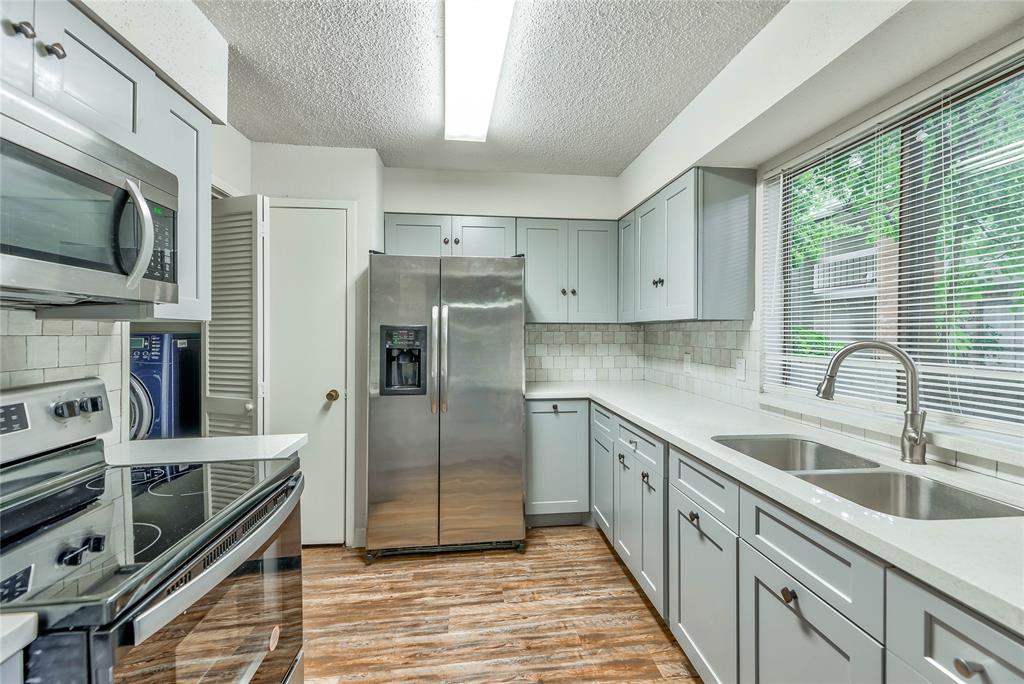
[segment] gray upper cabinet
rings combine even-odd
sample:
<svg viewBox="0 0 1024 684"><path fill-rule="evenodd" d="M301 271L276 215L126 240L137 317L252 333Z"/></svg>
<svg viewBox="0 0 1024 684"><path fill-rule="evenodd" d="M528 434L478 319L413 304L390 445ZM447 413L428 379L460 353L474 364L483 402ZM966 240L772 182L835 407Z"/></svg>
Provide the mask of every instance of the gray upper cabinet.
<svg viewBox="0 0 1024 684"><path fill-rule="evenodd" d="M451 216L401 214L385 214L385 252L389 254L411 256L439 256L451 254L452 222Z"/></svg>
<svg viewBox="0 0 1024 684"><path fill-rule="evenodd" d="M617 322L617 246L618 240L616 223L612 221L570 220L568 224L568 253L569 313L568 322Z"/></svg>
<svg viewBox="0 0 1024 684"><path fill-rule="evenodd" d="M601 221L552 219L522 219L517 219L517 249L526 258L526 322L613 322L617 320L616 305L617 236L615 221Z"/></svg>
<svg viewBox="0 0 1024 684"><path fill-rule="evenodd" d="M526 322L567 322L569 309L568 298L568 221L560 219L517 219L517 250L525 256Z"/></svg>
<svg viewBox="0 0 1024 684"><path fill-rule="evenodd" d="M859 684L883 681L883 647L790 575L741 540L739 544L739 615L740 681L745 683L778 682L821 682Z"/></svg>
<svg viewBox="0 0 1024 684"><path fill-rule="evenodd" d="M515 219L508 217L491 217L453 216L451 226L452 238L449 253L454 256L495 257L514 257L516 246Z"/></svg>
<svg viewBox="0 0 1024 684"><path fill-rule="evenodd" d="M147 108L139 105L158 84L154 73L112 37L68 2L35 2L35 27L37 35L34 63L33 96L42 102L84 124L117 143L134 150L139 148L138 136Z"/></svg>
<svg viewBox="0 0 1024 684"><path fill-rule="evenodd" d="M618 322L633 322L636 318L637 262L637 235L634 211L618 221Z"/></svg>
<svg viewBox="0 0 1024 684"><path fill-rule="evenodd" d="M590 484L588 445L588 404L587 400L555 401L532 400L527 402L526 514L585 513L590 510L589 490Z"/></svg>
<svg viewBox="0 0 1024 684"><path fill-rule="evenodd" d="M749 318L753 307L753 251L755 171L740 169L694 168L683 174L635 210L636 234L635 320L737 320ZM620 263L620 272L625 274L625 266Z"/></svg>
<svg viewBox="0 0 1024 684"><path fill-rule="evenodd" d="M32 37L35 31L34 0L1 0L0 5L0 38L2 42L2 51L0 51L0 76L5 84L28 94L32 94L33 82L33 61L35 41Z"/></svg>
<svg viewBox="0 0 1024 684"><path fill-rule="evenodd" d="M737 635L737 535L672 485L669 490L669 579L668 584L670 629L707 684L731 684L737 680L738 662Z"/></svg>

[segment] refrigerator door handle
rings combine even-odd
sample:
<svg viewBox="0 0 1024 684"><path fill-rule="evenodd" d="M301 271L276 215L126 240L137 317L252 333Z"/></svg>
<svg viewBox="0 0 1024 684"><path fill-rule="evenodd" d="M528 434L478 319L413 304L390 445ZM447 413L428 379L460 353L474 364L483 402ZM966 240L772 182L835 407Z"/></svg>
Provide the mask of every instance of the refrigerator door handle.
<svg viewBox="0 0 1024 684"><path fill-rule="evenodd" d="M440 409L442 413L448 413L448 377L449 355L448 351L449 305L442 305L441 310L441 345L440 376Z"/></svg>
<svg viewBox="0 0 1024 684"><path fill-rule="evenodd" d="M439 353L439 306L433 305L431 313L431 334L430 383L429 388L430 398L431 414L438 414L438 375Z"/></svg>

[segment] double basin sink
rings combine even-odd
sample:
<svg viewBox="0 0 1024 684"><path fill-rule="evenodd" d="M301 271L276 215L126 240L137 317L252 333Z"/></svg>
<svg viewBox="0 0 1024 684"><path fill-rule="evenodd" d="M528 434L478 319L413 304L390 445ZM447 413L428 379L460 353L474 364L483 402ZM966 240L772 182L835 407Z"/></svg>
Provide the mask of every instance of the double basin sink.
<svg viewBox="0 0 1024 684"><path fill-rule="evenodd" d="M895 471L881 469L878 463L814 441L786 435L764 436L721 436L712 438L716 442L780 470L792 472L796 477L864 507L889 515L920 520L948 520L1024 516L1024 510L1001 502L926 478Z"/></svg>

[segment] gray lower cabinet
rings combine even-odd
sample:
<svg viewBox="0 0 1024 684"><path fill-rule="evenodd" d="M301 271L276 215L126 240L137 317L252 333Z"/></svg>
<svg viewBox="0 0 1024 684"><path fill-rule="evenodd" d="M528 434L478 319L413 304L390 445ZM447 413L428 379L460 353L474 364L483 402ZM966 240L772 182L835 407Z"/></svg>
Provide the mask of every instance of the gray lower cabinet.
<svg viewBox="0 0 1024 684"><path fill-rule="evenodd" d="M666 482L663 475L653 471L636 457L627 453L620 442L616 442L616 452L614 488L614 547L660 615L665 616L666 600L665 581L666 571L665 562Z"/></svg>
<svg viewBox="0 0 1024 684"><path fill-rule="evenodd" d="M739 612L740 682L776 682L817 684L830 683L864 684L883 681L884 652L881 645L807 588L745 542L739 542Z"/></svg>
<svg viewBox="0 0 1024 684"><path fill-rule="evenodd" d="M595 423L591 429L590 451L591 461L590 469L591 481L591 510L594 520L608 539L612 539L614 516L614 480L617 463L614 457L614 441L607 432Z"/></svg>
<svg viewBox="0 0 1024 684"><path fill-rule="evenodd" d="M668 573L669 625L673 634L685 651L706 684L728 684L736 681L738 668L737 581L737 536L714 517L673 486L669 490L668 525Z"/></svg>
<svg viewBox="0 0 1024 684"><path fill-rule="evenodd" d="M1024 681L1024 640L1007 632L947 598L916 582L897 570L889 569L886 574L886 647L910 670L920 676L917 680L905 674L903 681L945 682L970 680L991 684L1019 684ZM888 678L889 682L902 681Z"/></svg>
<svg viewBox="0 0 1024 684"><path fill-rule="evenodd" d="M589 490L590 486L588 438L589 414L587 400L555 401L531 400L526 402L527 415L526 495L525 512L529 514L584 513L590 511Z"/></svg>

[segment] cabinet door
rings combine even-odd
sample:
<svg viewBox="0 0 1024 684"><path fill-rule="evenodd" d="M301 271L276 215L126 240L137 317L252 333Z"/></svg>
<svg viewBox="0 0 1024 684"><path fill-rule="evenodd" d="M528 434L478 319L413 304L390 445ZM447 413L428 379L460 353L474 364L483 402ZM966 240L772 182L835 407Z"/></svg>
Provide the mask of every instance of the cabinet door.
<svg viewBox="0 0 1024 684"><path fill-rule="evenodd" d="M538 401L527 401L526 514L536 514L588 512L590 508L589 493L588 414L586 401Z"/></svg>
<svg viewBox="0 0 1024 684"><path fill-rule="evenodd" d="M665 205L663 197L660 193L636 209L637 237L637 267L636 320L641 321L657 320L661 315L663 296L663 291L659 285L659 279L664 277L666 260L665 249Z"/></svg>
<svg viewBox="0 0 1024 684"><path fill-rule="evenodd" d="M399 214L385 214L385 244L384 251L388 254L411 256L444 256L451 255L451 216Z"/></svg>
<svg viewBox="0 0 1024 684"><path fill-rule="evenodd" d="M176 175L178 180L177 235L178 261L178 304L156 304L153 317L164 319L209 320L211 315L211 151L212 125L205 115L168 87L164 86L154 90L156 105L152 120L161 132L153 138L152 157L156 162Z"/></svg>
<svg viewBox="0 0 1024 684"><path fill-rule="evenodd" d="M2 46L0 53L0 77L4 83L25 93L31 94L33 86L33 60L35 40L27 37L21 32L15 30L15 26L25 21L29 24L23 30L28 33L35 28L33 0L1 0L0 5L0 23Z"/></svg>
<svg viewBox="0 0 1024 684"><path fill-rule="evenodd" d="M744 542L740 542L739 580L740 682L834 683L865 684L882 682L884 656L882 646L788 574Z"/></svg>
<svg viewBox="0 0 1024 684"><path fill-rule="evenodd" d="M141 103L158 82L152 71L113 38L68 2L37 2L35 6L35 24L38 37L34 71L34 96L46 104L93 129L102 135L134 151L140 151L138 133L144 124Z"/></svg>
<svg viewBox="0 0 1024 684"><path fill-rule="evenodd" d="M566 220L550 219L517 219L517 250L525 256L526 322L568 322L568 225Z"/></svg>
<svg viewBox="0 0 1024 684"><path fill-rule="evenodd" d="M624 323L633 322L636 317L637 267L636 259L637 249L637 235L635 219L635 213L632 212L618 222L618 322Z"/></svg>
<svg viewBox="0 0 1024 684"><path fill-rule="evenodd" d="M593 488L592 497L592 513L595 520L608 539L612 539L614 515L614 487L615 469L618 465L614 457L614 441L600 430L595 428L590 442L591 464L591 476Z"/></svg>
<svg viewBox="0 0 1024 684"><path fill-rule="evenodd" d="M616 441L614 446L615 450L613 532L615 550L635 576L642 550L642 495L640 477L640 468L631 456L623 452Z"/></svg>
<svg viewBox="0 0 1024 684"><path fill-rule="evenodd" d="M615 221L572 220L568 222L569 294L569 322L615 322L617 318L617 230Z"/></svg>
<svg viewBox="0 0 1024 684"><path fill-rule="evenodd" d="M665 225L665 255L666 261L663 290L663 308L659 317L666 320L696 319L697 269L696 194L695 182L697 171L692 169L664 189L660 195L664 195Z"/></svg>
<svg viewBox="0 0 1024 684"><path fill-rule="evenodd" d="M638 558L639 563L634 573L636 578L659 614L664 618L666 605L665 578L666 572L665 535L666 509L666 482L664 478L646 467L642 468L640 482L641 528L642 550ZM639 461L633 461L638 468L644 465Z"/></svg>
<svg viewBox="0 0 1024 684"><path fill-rule="evenodd" d="M508 217L483 217L453 216L452 221L452 233L451 256L496 257L512 257L515 253L515 219Z"/></svg>
<svg viewBox="0 0 1024 684"><path fill-rule="evenodd" d="M737 680L738 662L737 635L737 536L707 512L674 487L669 487L669 559L668 566L669 624L671 631L697 669L706 684L729 684Z"/></svg>

